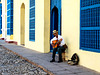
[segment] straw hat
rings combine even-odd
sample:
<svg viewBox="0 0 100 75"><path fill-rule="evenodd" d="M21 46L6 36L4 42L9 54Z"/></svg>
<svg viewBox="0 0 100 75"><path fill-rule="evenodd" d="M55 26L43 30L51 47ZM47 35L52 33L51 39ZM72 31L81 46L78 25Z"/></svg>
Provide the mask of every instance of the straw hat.
<svg viewBox="0 0 100 75"><path fill-rule="evenodd" d="M58 32L59 31L53 30L53 34Z"/></svg>

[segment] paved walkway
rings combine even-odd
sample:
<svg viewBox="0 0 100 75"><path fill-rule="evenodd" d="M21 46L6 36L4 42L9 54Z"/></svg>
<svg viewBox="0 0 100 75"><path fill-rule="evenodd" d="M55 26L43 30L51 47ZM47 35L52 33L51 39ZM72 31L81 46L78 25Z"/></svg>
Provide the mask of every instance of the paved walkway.
<svg viewBox="0 0 100 75"><path fill-rule="evenodd" d="M55 74L56 75L100 75L100 73L94 71L86 68L78 65L76 66L71 66L67 64L67 62L58 63L56 62L51 63L49 62L51 59L51 55L52 57L51 53L42 53L26 48L21 46L5 43L4 41L0 40L0 45L2 45L8 49L12 51L17 53L25 58L26 58L31 61L36 63L36 64L40 65L49 71Z"/></svg>

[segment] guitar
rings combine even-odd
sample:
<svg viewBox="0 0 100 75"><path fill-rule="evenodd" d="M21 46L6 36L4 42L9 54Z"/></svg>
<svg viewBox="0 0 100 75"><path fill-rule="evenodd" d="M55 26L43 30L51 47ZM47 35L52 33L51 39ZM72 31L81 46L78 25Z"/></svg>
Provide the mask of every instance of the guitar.
<svg viewBox="0 0 100 75"><path fill-rule="evenodd" d="M56 40L52 41L53 46L52 44L53 49L54 48L57 48L62 40L61 38L60 40Z"/></svg>
<svg viewBox="0 0 100 75"><path fill-rule="evenodd" d="M55 44L51 47L56 48L57 48L57 40L52 41L52 44Z"/></svg>

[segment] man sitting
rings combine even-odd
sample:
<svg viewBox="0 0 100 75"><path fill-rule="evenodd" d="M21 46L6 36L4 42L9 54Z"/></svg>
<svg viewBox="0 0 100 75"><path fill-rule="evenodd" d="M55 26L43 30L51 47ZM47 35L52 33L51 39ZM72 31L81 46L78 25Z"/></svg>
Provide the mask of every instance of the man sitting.
<svg viewBox="0 0 100 75"><path fill-rule="evenodd" d="M58 35L58 31L54 30L53 33L54 37L55 38L51 39L51 44L53 48L52 60L49 62L55 62L55 55L58 50L59 57L59 59L58 63L62 62L62 52L66 51L64 50L66 49L62 46L65 44L63 37L60 35Z"/></svg>

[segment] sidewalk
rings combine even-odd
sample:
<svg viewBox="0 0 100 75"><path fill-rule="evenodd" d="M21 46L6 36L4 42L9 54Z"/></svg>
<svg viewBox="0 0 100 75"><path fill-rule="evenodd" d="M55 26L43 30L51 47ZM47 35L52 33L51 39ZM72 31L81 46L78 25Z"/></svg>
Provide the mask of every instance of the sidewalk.
<svg viewBox="0 0 100 75"><path fill-rule="evenodd" d="M100 75L100 73L94 71L78 65L74 66L71 66L67 64L67 62L58 63L56 62L50 63L51 58L52 54L50 53L42 53L26 48L21 46L5 43L4 41L0 40L0 45L1 45L14 52L31 61L34 62L39 65L43 67L49 71L55 74L56 75ZM57 61L57 56L56 59Z"/></svg>

